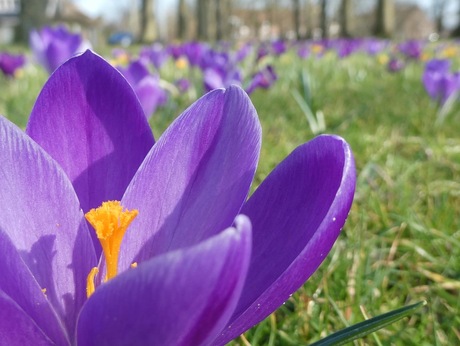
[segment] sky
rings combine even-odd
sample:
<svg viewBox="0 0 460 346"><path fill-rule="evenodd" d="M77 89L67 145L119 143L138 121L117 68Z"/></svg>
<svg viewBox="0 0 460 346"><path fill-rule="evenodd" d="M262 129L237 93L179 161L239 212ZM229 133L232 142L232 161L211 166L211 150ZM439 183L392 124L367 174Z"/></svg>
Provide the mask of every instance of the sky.
<svg viewBox="0 0 460 346"><path fill-rule="evenodd" d="M133 0L72 0L76 5L80 7L82 11L93 17L102 16L108 20L116 20L119 13L130 6ZM458 17L458 1L450 0L445 12L445 25L448 27L455 25ZM175 5L177 0L156 0L157 14L164 14ZM417 4L422 8L429 11L432 8L433 0L396 0L399 2L412 3ZM371 0L365 0L368 2Z"/></svg>
<svg viewBox="0 0 460 346"><path fill-rule="evenodd" d="M84 12L90 16L94 17L101 16L110 20L117 19L117 15L123 10L129 8L131 5L133 0L73 0L74 3ZM176 0L159 0L155 1L157 8L158 13L164 13L176 3Z"/></svg>

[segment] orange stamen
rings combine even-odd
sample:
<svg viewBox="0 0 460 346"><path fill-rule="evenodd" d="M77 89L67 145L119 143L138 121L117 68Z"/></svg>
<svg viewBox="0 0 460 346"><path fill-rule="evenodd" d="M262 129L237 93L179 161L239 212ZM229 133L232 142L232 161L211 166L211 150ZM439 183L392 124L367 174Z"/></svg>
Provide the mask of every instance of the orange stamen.
<svg viewBox="0 0 460 346"><path fill-rule="evenodd" d="M118 260L122 239L128 227L138 214L138 210L124 210L119 201L108 201L103 203L100 207L91 210L85 214L86 219L94 228L101 244L106 262L106 276L105 281L111 279L117 275ZM87 280L87 297L94 292L94 278L97 273L94 267L89 274Z"/></svg>

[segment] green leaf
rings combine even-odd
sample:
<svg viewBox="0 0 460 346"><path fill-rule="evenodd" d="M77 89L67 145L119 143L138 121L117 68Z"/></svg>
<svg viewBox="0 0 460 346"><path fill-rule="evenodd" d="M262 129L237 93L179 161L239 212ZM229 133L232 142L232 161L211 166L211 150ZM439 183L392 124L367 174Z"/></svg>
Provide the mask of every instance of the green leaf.
<svg viewBox="0 0 460 346"><path fill-rule="evenodd" d="M330 335L310 345L310 346L337 345L342 345L365 336L401 319L411 314L419 308L426 305L426 301L422 301L415 304L400 308L356 324Z"/></svg>

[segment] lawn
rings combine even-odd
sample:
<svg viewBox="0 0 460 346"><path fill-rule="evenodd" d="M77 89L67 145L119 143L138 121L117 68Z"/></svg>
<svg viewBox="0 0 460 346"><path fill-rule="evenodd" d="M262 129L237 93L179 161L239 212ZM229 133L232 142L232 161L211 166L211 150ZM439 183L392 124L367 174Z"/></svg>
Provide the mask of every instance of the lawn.
<svg viewBox="0 0 460 346"><path fill-rule="evenodd" d="M416 314L359 341L356 345L451 345L460 343L460 104L455 104L442 123L437 122L437 106L429 98L420 79L425 65L423 61L409 61L401 71L391 73L374 57L360 52L340 60L334 53L301 59L292 51L281 56L265 58L276 68L279 80L268 90L257 89L251 96L262 123L263 143L255 185L261 182L275 166L296 147L314 137L306 117L293 96L293 90L301 88L299 76L304 70L309 76L313 109L324 114L326 126L324 133L338 134L349 142L354 153L358 175L355 199L347 223L328 257L311 279L266 320L234 341L233 345L291 345L308 344L345 327L411 303L426 300L428 304ZM47 75L40 67L29 64L16 79L1 78L0 113L24 128L30 111ZM194 95L186 94L171 98L168 104L157 111L150 121L154 133L157 138L172 120L193 101ZM167 80L177 73L171 61L162 71L162 78Z"/></svg>

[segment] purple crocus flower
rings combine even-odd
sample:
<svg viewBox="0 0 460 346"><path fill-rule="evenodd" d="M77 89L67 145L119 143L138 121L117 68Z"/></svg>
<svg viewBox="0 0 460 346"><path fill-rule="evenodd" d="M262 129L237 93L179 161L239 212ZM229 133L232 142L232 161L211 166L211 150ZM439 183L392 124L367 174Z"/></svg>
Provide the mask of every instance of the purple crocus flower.
<svg viewBox="0 0 460 346"><path fill-rule="evenodd" d="M63 26L52 27L45 26L40 31L34 30L30 32L30 45L36 59L50 74L65 61L76 54L84 51L90 46L88 42L84 40L80 34L74 34L70 32Z"/></svg>
<svg viewBox="0 0 460 346"><path fill-rule="evenodd" d="M354 164L349 145L339 137L324 135L298 147L271 173L247 201L248 192L258 161L261 131L256 112L244 91L237 87L216 90L204 96L186 110L155 143L142 109L132 89L121 75L101 58L88 51L82 55L71 59L58 68L45 85L34 107L25 133L0 116L0 270L0 336L6 345L117 345L128 344L185 345L223 345L269 315L303 284L325 258L340 232L351 205L355 186ZM118 200L125 209L113 201L87 213L86 218L92 225L95 217L101 243L110 241L107 231L131 224L119 246L118 274L105 282L96 275L100 254L83 213L109 200ZM101 274L113 264L99 266Z"/></svg>
<svg viewBox="0 0 460 346"><path fill-rule="evenodd" d="M175 85L178 89L180 93L184 93L188 91L191 85L190 81L188 79L184 78L178 78L174 83Z"/></svg>
<svg viewBox="0 0 460 346"><path fill-rule="evenodd" d="M151 46L142 48L140 54L140 58L144 58L152 63L157 70L161 70L160 69L170 56L170 51L158 43L156 43Z"/></svg>
<svg viewBox="0 0 460 346"><path fill-rule="evenodd" d="M175 44L171 44L166 48L170 55L175 60L179 59L183 54L183 52L182 45Z"/></svg>
<svg viewBox="0 0 460 346"><path fill-rule="evenodd" d="M235 52L235 61L237 62L241 62L245 60L247 56L251 54L254 49L254 45L250 42L248 42L244 44Z"/></svg>
<svg viewBox="0 0 460 346"><path fill-rule="evenodd" d="M407 57L407 58L415 60L419 60L421 56L423 49L424 45L422 41L414 40L409 40L399 44L398 47L399 51Z"/></svg>
<svg viewBox="0 0 460 346"><path fill-rule="evenodd" d="M310 54L310 50L308 45L304 43L300 43L298 46L297 51L298 56L302 59L304 59L308 58Z"/></svg>
<svg viewBox="0 0 460 346"><path fill-rule="evenodd" d="M233 69L229 69L214 67L216 68L206 68L203 73L203 79L204 87L206 91L210 91L219 88L225 88L231 85L241 85L242 76L240 71L236 67Z"/></svg>
<svg viewBox="0 0 460 346"><path fill-rule="evenodd" d="M450 71L450 67L451 63L450 60L444 59L434 59L427 62L425 66L425 70L422 77L423 84L429 96L434 100L438 102L441 106L445 104L447 100L460 90L460 72L452 73Z"/></svg>
<svg viewBox="0 0 460 346"><path fill-rule="evenodd" d="M14 76L16 71L22 67L23 67L26 61L25 56L22 54L13 54L6 52L0 52L0 69L3 73L5 75L9 77L13 77Z"/></svg>
<svg viewBox="0 0 460 346"><path fill-rule="evenodd" d="M259 88L268 89L277 80L277 76L274 69L271 65L268 65L253 75L252 79L248 87L245 89L248 94L251 94L255 89Z"/></svg>
<svg viewBox="0 0 460 346"><path fill-rule="evenodd" d="M225 88L231 85L241 85L242 79L242 74L235 60L226 52L222 52L209 49L203 55L200 63L200 67L203 71L203 81L205 90L208 91L219 88Z"/></svg>
<svg viewBox="0 0 460 346"><path fill-rule="evenodd" d="M378 39L372 38L370 38L365 41L364 45L364 49L369 55L374 56L381 52L388 46L388 42L385 40Z"/></svg>
<svg viewBox="0 0 460 346"><path fill-rule="evenodd" d="M387 66L387 70L390 72L398 72L403 69L405 65L403 61L395 57L392 57L388 62Z"/></svg>
<svg viewBox="0 0 460 346"><path fill-rule="evenodd" d="M425 66L425 73L433 73L444 74L449 73L451 66L451 61L447 59L432 59L427 62Z"/></svg>
<svg viewBox="0 0 460 346"><path fill-rule="evenodd" d="M182 54L186 57L188 61L191 66L198 66L200 65L204 55L207 53L210 48L206 43L200 42L187 42L182 45Z"/></svg>
<svg viewBox="0 0 460 346"><path fill-rule="evenodd" d="M267 56L270 54L269 48L266 43L261 43L259 47L258 48L257 52L256 61L258 61Z"/></svg>
<svg viewBox="0 0 460 346"><path fill-rule="evenodd" d="M130 63L128 67L118 67L118 69L125 77L133 88L138 97L147 118L150 118L154 113L158 106L161 106L166 104L168 100L168 94L159 84L159 80L158 76L152 75L145 65L139 60L135 60Z"/></svg>
<svg viewBox="0 0 460 346"><path fill-rule="evenodd" d="M279 56L285 53L287 49L286 42L283 40L276 40L271 43L271 49L273 53L275 56Z"/></svg>

